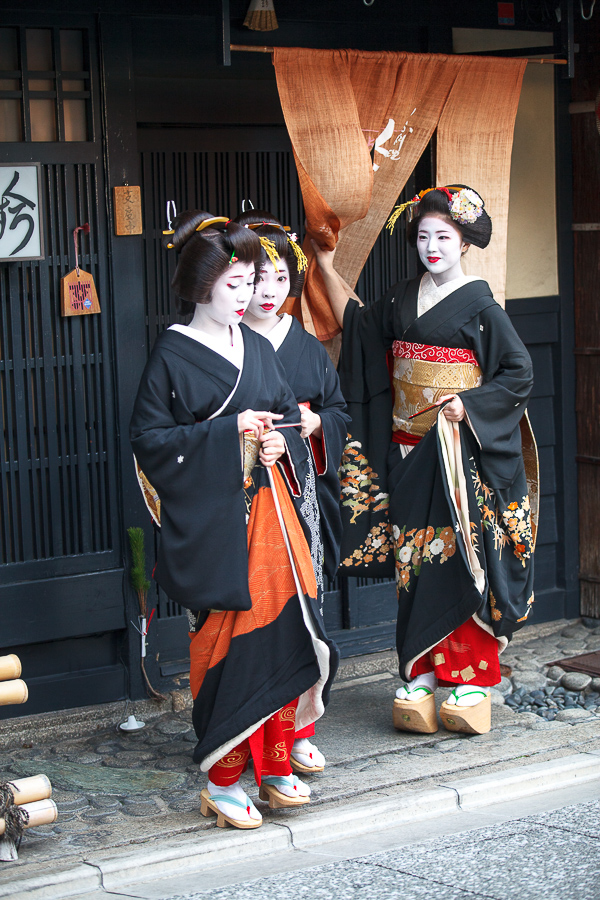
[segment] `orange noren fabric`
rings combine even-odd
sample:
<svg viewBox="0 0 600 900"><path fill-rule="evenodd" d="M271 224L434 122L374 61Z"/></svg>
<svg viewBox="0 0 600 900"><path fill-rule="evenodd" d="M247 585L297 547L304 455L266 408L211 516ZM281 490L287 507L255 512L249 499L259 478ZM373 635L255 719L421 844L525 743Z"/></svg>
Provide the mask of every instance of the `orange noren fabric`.
<svg viewBox="0 0 600 900"><path fill-rule="evenodd" d="M508 183L514 121L525 61L485 57L293 48L275 48L274 59L279 94L294 152L306 211L307 229L304 246L309 262L302 298L291 298L282 309L297 316L307 330L324 342L333 339L341 330L332 312L309 239L330 250L338 244L335 261L337 271L353 288L380 231L437 126L438 184L464 182L481 193L495 224L491 250L467 255L466 270L487 279L500 303L504 295Z"/></svg>

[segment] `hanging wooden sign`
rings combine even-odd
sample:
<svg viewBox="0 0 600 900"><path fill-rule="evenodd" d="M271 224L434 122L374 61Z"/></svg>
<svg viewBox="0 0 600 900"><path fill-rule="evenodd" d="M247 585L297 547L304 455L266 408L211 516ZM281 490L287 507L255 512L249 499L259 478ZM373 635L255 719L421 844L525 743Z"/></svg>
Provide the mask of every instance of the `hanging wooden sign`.
<svg viewBox="0 0 600 900"><path fill-rule="evenodd" d="M115 218L115 232L116 236L142 234L141 191L140 186L133 186L126 185L113 187Z"/></svg>
<svg viewBox="0 0 600 900"><path fill-rule="evenodd" d="M79 231L89 234L89 226L87 222L84 226L80 226L74 229L75 256L76 268L61 279L62 315L66 317L98 313L101 311L93 277L79 267L78 256L77 236Z"/></svg>

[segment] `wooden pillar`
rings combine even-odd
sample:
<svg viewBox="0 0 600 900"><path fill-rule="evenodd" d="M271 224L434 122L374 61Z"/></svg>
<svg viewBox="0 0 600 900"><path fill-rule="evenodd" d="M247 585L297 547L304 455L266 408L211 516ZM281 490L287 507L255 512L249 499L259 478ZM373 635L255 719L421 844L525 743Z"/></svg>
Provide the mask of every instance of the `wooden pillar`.
<svg viewBox="0 0 600 900"><path fill-rule="evenodd" d="M576 393L580 558L579 574L582 615L600 618L600 465L600 136L594 111L599 86L597 75L597 49L600 44L600 17L597 13L588 23L576 17L576 41L580 48L575 57L575 76L572 84L571 105L573 176L573 233L574 257Z"/></svg>

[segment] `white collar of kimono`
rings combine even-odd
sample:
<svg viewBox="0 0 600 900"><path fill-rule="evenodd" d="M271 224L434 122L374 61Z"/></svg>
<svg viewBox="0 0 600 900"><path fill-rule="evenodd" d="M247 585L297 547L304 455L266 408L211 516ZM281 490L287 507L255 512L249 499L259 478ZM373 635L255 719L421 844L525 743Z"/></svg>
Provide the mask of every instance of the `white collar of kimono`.
<svg viewBox="0 0 600 900"><path fill-rule="evenodd" d="M456 290L466 284L478 280L484 280L477 276L472 276L462 275L454 279L439 286L436 285L430 273L426 272L423 276L419 285L418 302L418 310L417 315L419 317L432 308Z"/></svg>
<svg viewBox="0 0 600 900"><path fill-rule="evenodd" d="M275 351L278 351L288 334L291 327L293 318L290 314L284 313L279 317L277 322L274 326L265 336L272 345Z"/></svg>
<svg viewBox="0 0 600 900"><path fill-rule="evenodd" d="M243 365L244 355L244 345L243 336L240 327L236 325L231 326L231 330L233 343L225 346L212 335L188 325L177 324L170 326L168 330L176 331L202 344L215 352L233 364L236 368L241 369Z"/></svg>

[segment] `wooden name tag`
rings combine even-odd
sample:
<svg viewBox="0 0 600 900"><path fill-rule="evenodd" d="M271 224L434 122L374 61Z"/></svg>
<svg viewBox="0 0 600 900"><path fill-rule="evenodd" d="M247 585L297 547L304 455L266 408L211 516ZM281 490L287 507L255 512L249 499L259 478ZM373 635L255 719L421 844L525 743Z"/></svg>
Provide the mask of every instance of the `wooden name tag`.
<svg viewBox="0 0 600 900"><path fill-rule="evenodd" d="M100 307L94 281L92 275L80 269L74 269L61 279L62 315L68 316L94 314L100 312Z"/></svg>
<svg viewBox="0 0 600 900"><path fill-rule="evenodd" d="M139 186L130 186L118 186L113 188L115 220L115 232L116 236L142 234L141 190Z"/></svg>

